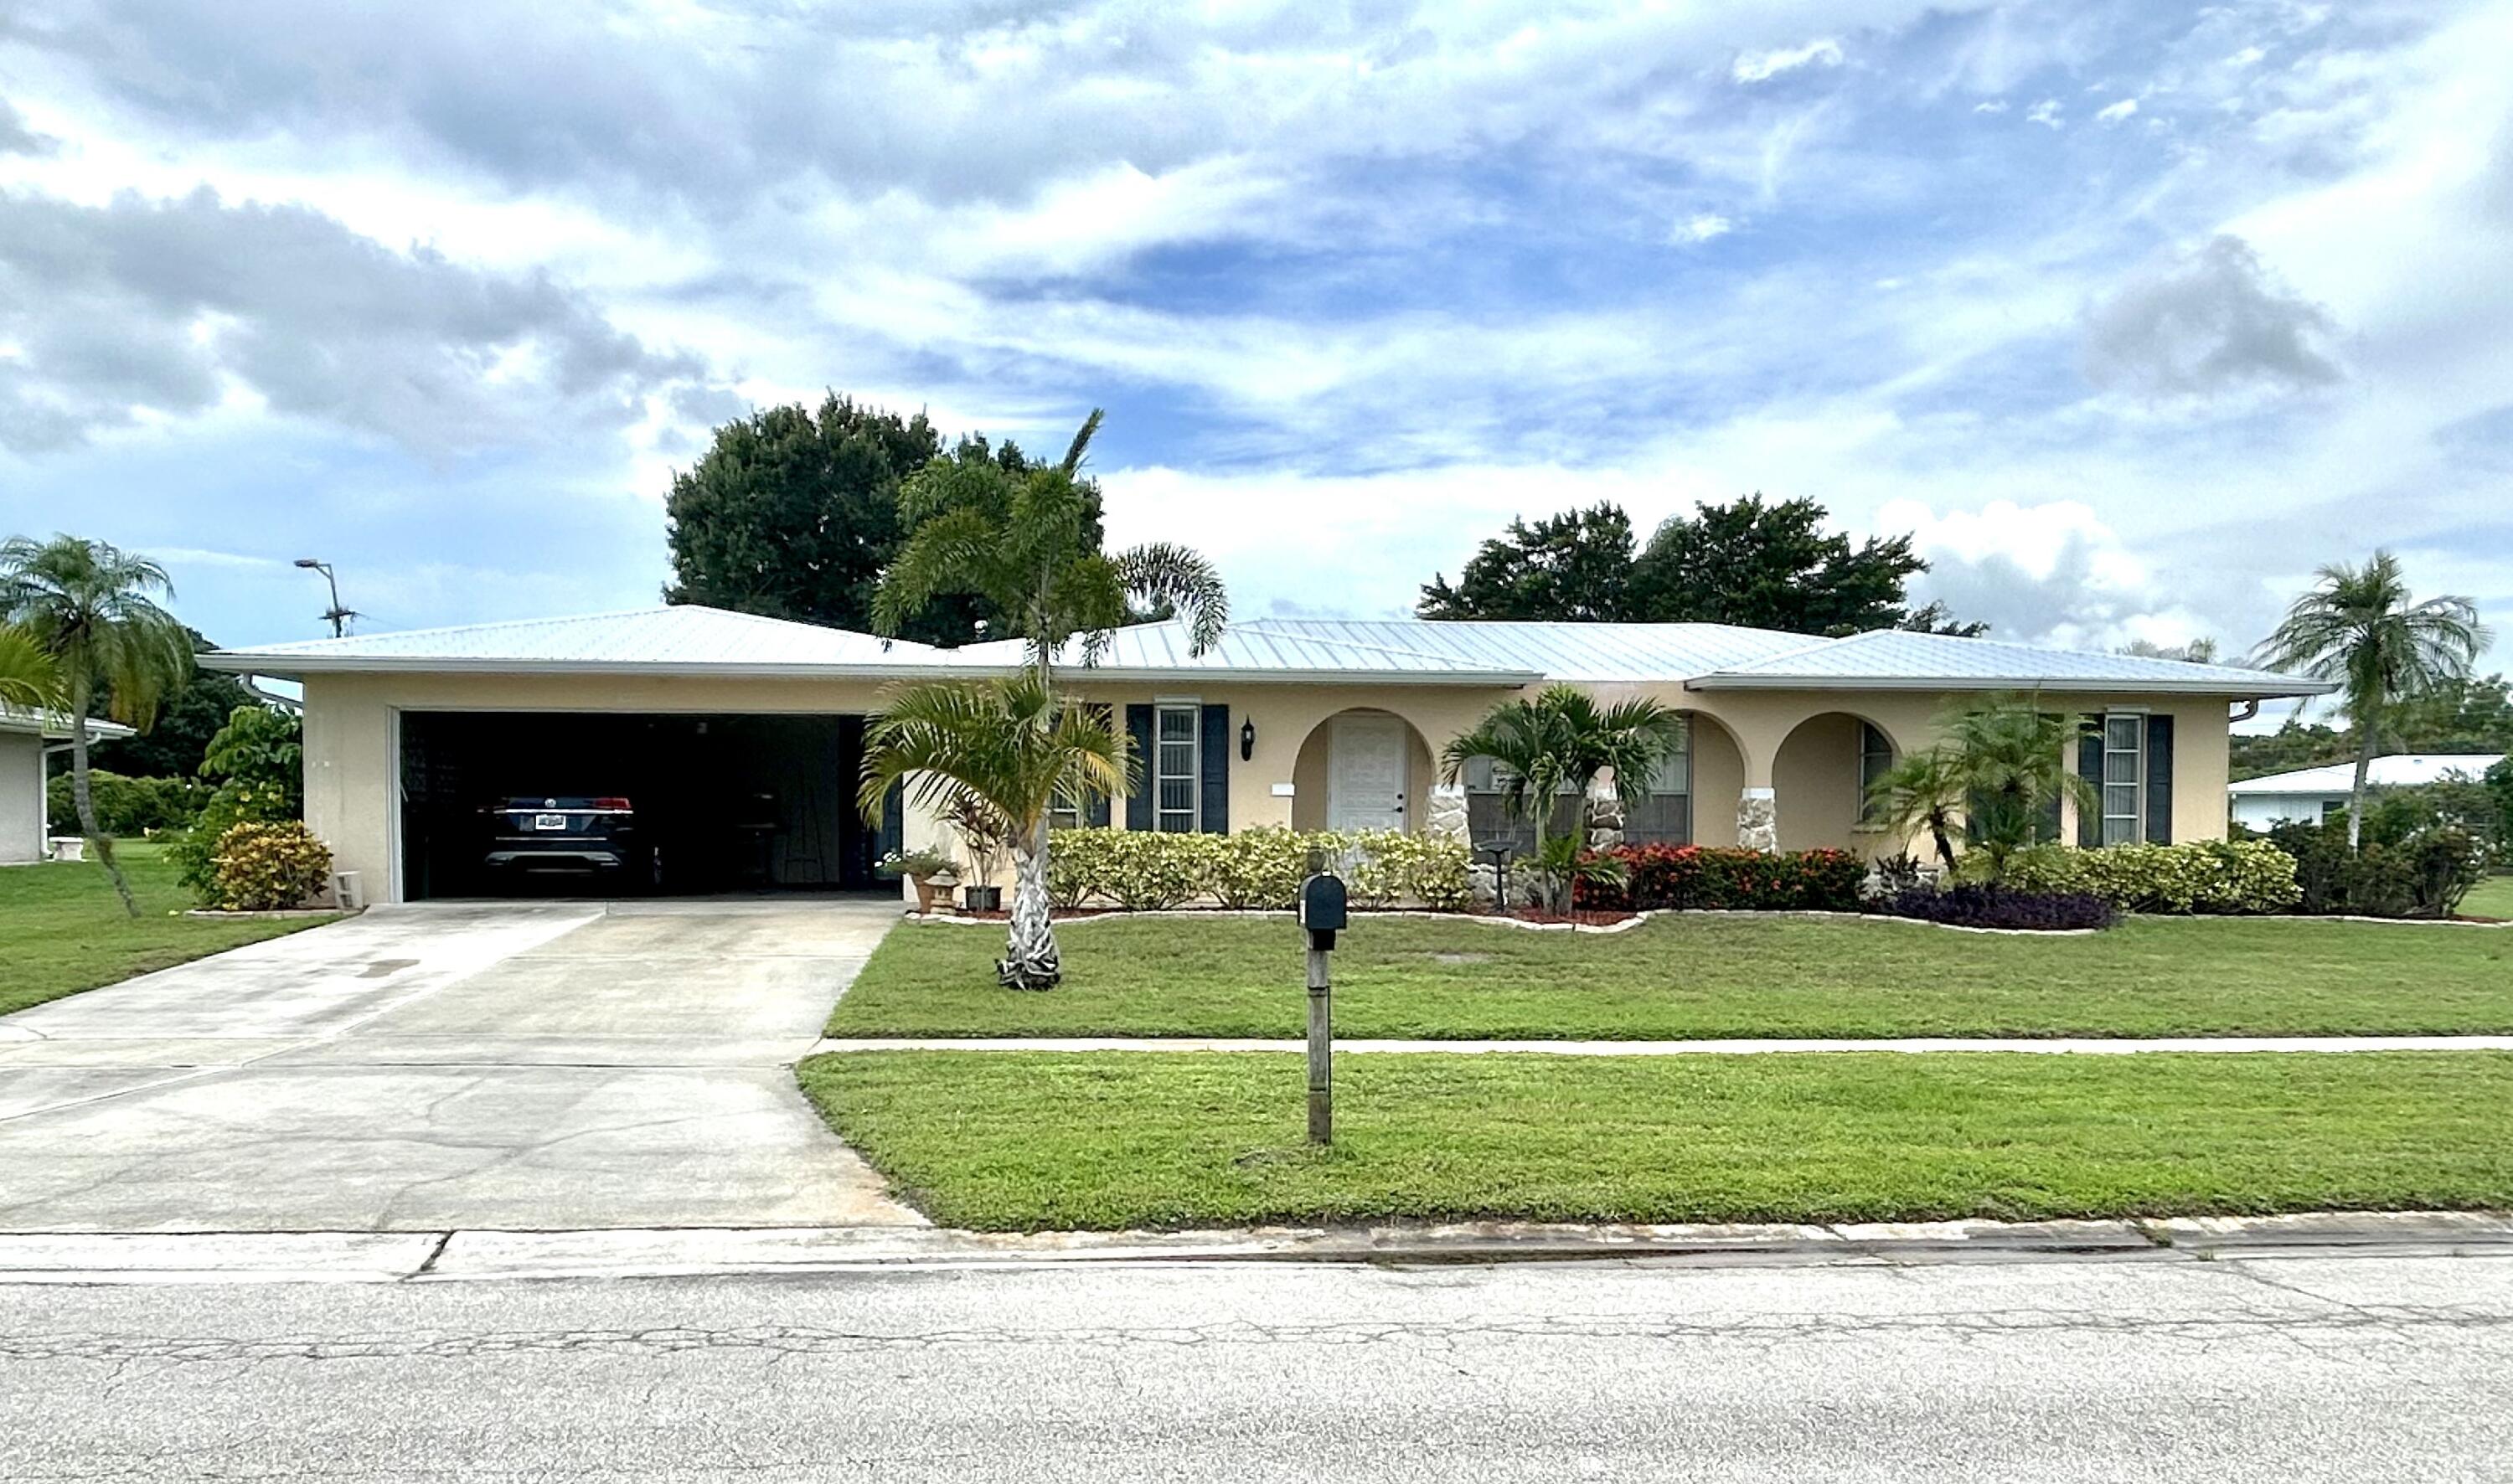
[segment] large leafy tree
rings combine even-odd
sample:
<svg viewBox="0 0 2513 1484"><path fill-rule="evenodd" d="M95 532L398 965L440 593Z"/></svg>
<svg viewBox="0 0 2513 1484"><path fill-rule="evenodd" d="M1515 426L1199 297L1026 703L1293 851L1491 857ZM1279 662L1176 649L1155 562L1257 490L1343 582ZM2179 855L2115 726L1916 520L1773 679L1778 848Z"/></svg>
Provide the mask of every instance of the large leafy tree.
<svg viewBox="0 0 2513 1484"><path fill-rule="evenodd" d="M831 394L815 410L796 405L766 409L717 428L710 449L693 468L675 474L667 500L667 534L673 576L664 599L858 630L867 629L882 570L898 555L911 524L898 509L900 484L942 454L941 438L922 412L906 418ZM981 601L971 597L934 605L905 625L903 637L948 645L977 637L987 612ZM965 441L949 457L1022 473L1028 463L1016 446Z"/></svg>
<svg viewBox="0 0 2513 1484"><path fill-rule="evenodd" d="M1452 739L1442 751L1443 780L1455 784L1470 761L1487 758L1496 764L1496 778L1506 808L1531 824L1536 836L1534 856L1554 911L1569 912L1589 823L1588 794L1598 776L1609 772L1626 810L1639 806L1656 770L1680 743L1681 721L1677 713L1649 698L1630 698L1605 706L1579 687L1554 683L1532 698L1502 702L1487 713L1474 728ZM1575 831L1557 838L1550 829L1558 800L1575 799Z"/></svg>
<svg viewBox="0 0 2513 1484"><path fill-rule="evenodd" d="M1967 636L1986 632L1986 625L1954 621L1941 605L1908 605L1907 582L1928 567L1907 534L1857 541L1822 529L1826 509L1808 498L1766 503L1759 494L1666 520L1637 553L1628 516L1611 502L1533 522L1513 521L1501 538L1485 541L1452 587L1442 573L1422 588L1416 611L1425 618L1571 620L1722 623L1828 636L1897 627Z"/></svg>
<svg viewBox="0 0 2513 1484"><path fill-rule="evenodd" d="M1634 535L1627 514L1610 502L1528 522L1514 518L1500 538L1486 540L1464 566L1454 588L1441 573L1422 587L1416 612L1423 618L1617 621L1630 617Z"/></svg>
<svg viewBox="0 0 2513 1484"><path fill-rule="evenodd" d="M2448 595L2419 601L2411 594L2398 559L2384 549L2360 566L2334 563L2319 569L2315 588L2296 599L2257 653L2267 667L2337 683L2353 735L2355 762L2349 816L2350 847L2361 846L2368 776L2373 759L2409 708L2433 697L2446 686L2468 680L2491 636L2469 598Z"/></svg>
<svg viewBox="0 0 2513 1484"><path fill-rule="evenodd" d="M938 457L901 485L898 507L912 531L884 574L870 608L874 632L897 636L938 598L962 594L982 600L1024 644L1042 711L1026 722L1045 736L1078 737L1085 723L1067 715L1082 709L1057 693L1054 675L1068 644L1077 640L1086 666L1102 653L1110 631L1134 619L1138 605L1173 614L1186 627L1191 652L1200 653L1218 641L1227 619L1227 596L1217 571L1201 555L1181 546L1157 542L1111 553L1102 550L1097 492L1080 473L1103 413L1094 410L1057 464L1032 467L977 456ZM923 770L968 778L967 787L1013 823L1016 877L1007 957L997 966L1001 982L1016 988L1049 989L1061 979L1047 892L1048 814L1026 815L1026 796L990 800L974 780L986 776L975 762L955 773L939 751L923 752L919 764L898 766L878 720L868 734L866 775ZM966 706L975 715L999 705L973 693ZM1135 765L1118 743L1121 772ZM928 732L936 741L967 731Z"/></svg>
<svg viewBox="0 0 2513 1484"><path fill-rule="evenodd" d="M129 914L138 916L137 902L97 820L91 789L90 704L101 692L113 719L144 730L153 722L161 698L183 683L193 668L189 632L157 602L172 595L172 582L159 565L105 543L62 535L45 543L19 536L0 544L0 618L24 628L57 667L71 732L72 793L83 835L90 840Z"/></svg>

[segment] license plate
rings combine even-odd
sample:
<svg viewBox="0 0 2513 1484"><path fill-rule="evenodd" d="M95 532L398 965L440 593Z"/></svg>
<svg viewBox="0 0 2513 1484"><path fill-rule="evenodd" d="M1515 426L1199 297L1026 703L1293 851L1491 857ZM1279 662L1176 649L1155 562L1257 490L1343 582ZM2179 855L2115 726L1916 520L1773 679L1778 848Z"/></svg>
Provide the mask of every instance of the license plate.
<svg viewBox="0 0 2513 1484"><path fill-rule="evenodd" d="M540 813L534 816L534 829L543 831L565 831L568 827L568 816L561 813Z"/></svg>

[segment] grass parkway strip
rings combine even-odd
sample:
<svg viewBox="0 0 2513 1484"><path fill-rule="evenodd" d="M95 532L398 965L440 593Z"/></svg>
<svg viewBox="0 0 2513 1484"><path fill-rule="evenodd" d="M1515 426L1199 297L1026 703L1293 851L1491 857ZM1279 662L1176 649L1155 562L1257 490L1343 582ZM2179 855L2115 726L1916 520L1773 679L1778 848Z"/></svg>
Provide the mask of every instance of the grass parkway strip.
<svg viewBox="0 0 2513 1484"><path fill-rule="evenodd" d="M1485 1217L1555 1221L1819 1222L2257 1214L2318 1210L2472 1210L2513 1207L2513 1144L2502 1112L2513 1097L2513 1053L2375 1053L2327 1057L2198 1054L2105 1057L1848 1054L1623 1059L1429 1055L1338 1060L1336 1144L1323 1152L1302 1143L1301 1060L1266 1054L1141 1055L876 1051L813 1057L798 1068L804 1090L836 1129L936 1222L982 1230L1107 1229Z"/></svg>
<svg viewBox="0 0 2513 1484"><path fill-rule="evenodd" d="M1612 935L1524 931L1463 918L1366 918L1340 939L1335 959L1336 1035L1356 1038L1518 1039L2438 1035L2513 1033L2513 929L2276 918L2136 918L2100 935L2043 938L1950 933L1899 923L1754 917L1674 916ZM891 933L830 1016L831 1036L1299 1036L1304 1013L1299 938L1283 918L1107 917L1059 926L1067 981L1050 994L1009 994L996 987L990 966L1002 937L981 927L908 923Z"/></svg>

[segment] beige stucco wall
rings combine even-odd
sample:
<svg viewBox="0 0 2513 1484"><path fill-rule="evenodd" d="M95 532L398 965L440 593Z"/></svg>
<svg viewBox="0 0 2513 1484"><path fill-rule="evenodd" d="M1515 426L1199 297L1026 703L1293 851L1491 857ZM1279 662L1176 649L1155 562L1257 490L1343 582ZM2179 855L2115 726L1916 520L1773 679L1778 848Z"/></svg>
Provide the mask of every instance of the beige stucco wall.
<svg viewBox="0 0 2513 1484"><path fill-rule="evenodd" d="M46 848L45 781L42 739L31 733L0 732L0 863L17 864L43 860Z"/></svg>
<svg viewBox="0 0 2513 1484"><path fill-rule="evenodd" d="M427 676L313 676L305 681L308 824L332 845L340 869L360 871L372 900L386 900L397 870L392 848L398 805L396 717L403 709L739 713L864 713L877 709L886 684L862 681L431 675ZM1668 685L1595 687L1603 697L1644 693L1694 715L1694 836L1700 843L1732 843L1739 791L1774 787L1782 845L1835 844L1888 854L1902 842L1856 831L1855 717L1875 722L1902 752L1934 742L1941 696L1916 692L1691 691ZM1322 824L1325 806L1324 724L1334 714L1356 706L1391 713L1410 722L1420 742L1408 816L1419 826L1438 750L1496 703L1523 692L1501 686L1278 684L1104 684L1068 672L1064 681L1077 695L1117 706L1169 699L1229 705L1231 828ZM2171 711L2176 718L2174 839L2182 840L2222 838L2227 765L2227 704L2220 698L2053 697L2052 707L2086 713L2117 706ZM909 845L951 845L936 822L911 809L905 827ZM1254 721L1257 739L1250 760L1237 755L1241 724Z"/></svg>

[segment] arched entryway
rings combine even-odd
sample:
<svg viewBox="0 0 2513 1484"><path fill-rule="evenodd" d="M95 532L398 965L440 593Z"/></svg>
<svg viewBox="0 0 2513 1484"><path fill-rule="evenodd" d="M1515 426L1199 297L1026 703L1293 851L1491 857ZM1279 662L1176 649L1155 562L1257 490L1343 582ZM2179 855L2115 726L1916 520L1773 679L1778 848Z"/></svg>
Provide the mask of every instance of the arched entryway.
<svg viewBox="0 0 2513 1484"><path fill-rule="evenodd" d="M1790 731L1775 757L1773 774L1778 843L1782 850L1840 848L1869 855L1892 848L1884 832L1868 817L1867 789L1897 758L1900 750L1892 735L1873 720L1849 712L1827 712L1806 719Z"/></svg>
<svg viewBox="0 0 2513 1484"><path fill-rule="evenodd" d="M1421 733L1402 716L1373 708L1349 708L1320 721L1303 740L1295 766L1292 826L1300 830L1396 829L1419 833L1426 825L1429 791L1435 780L1435 762Z"/></svg>

